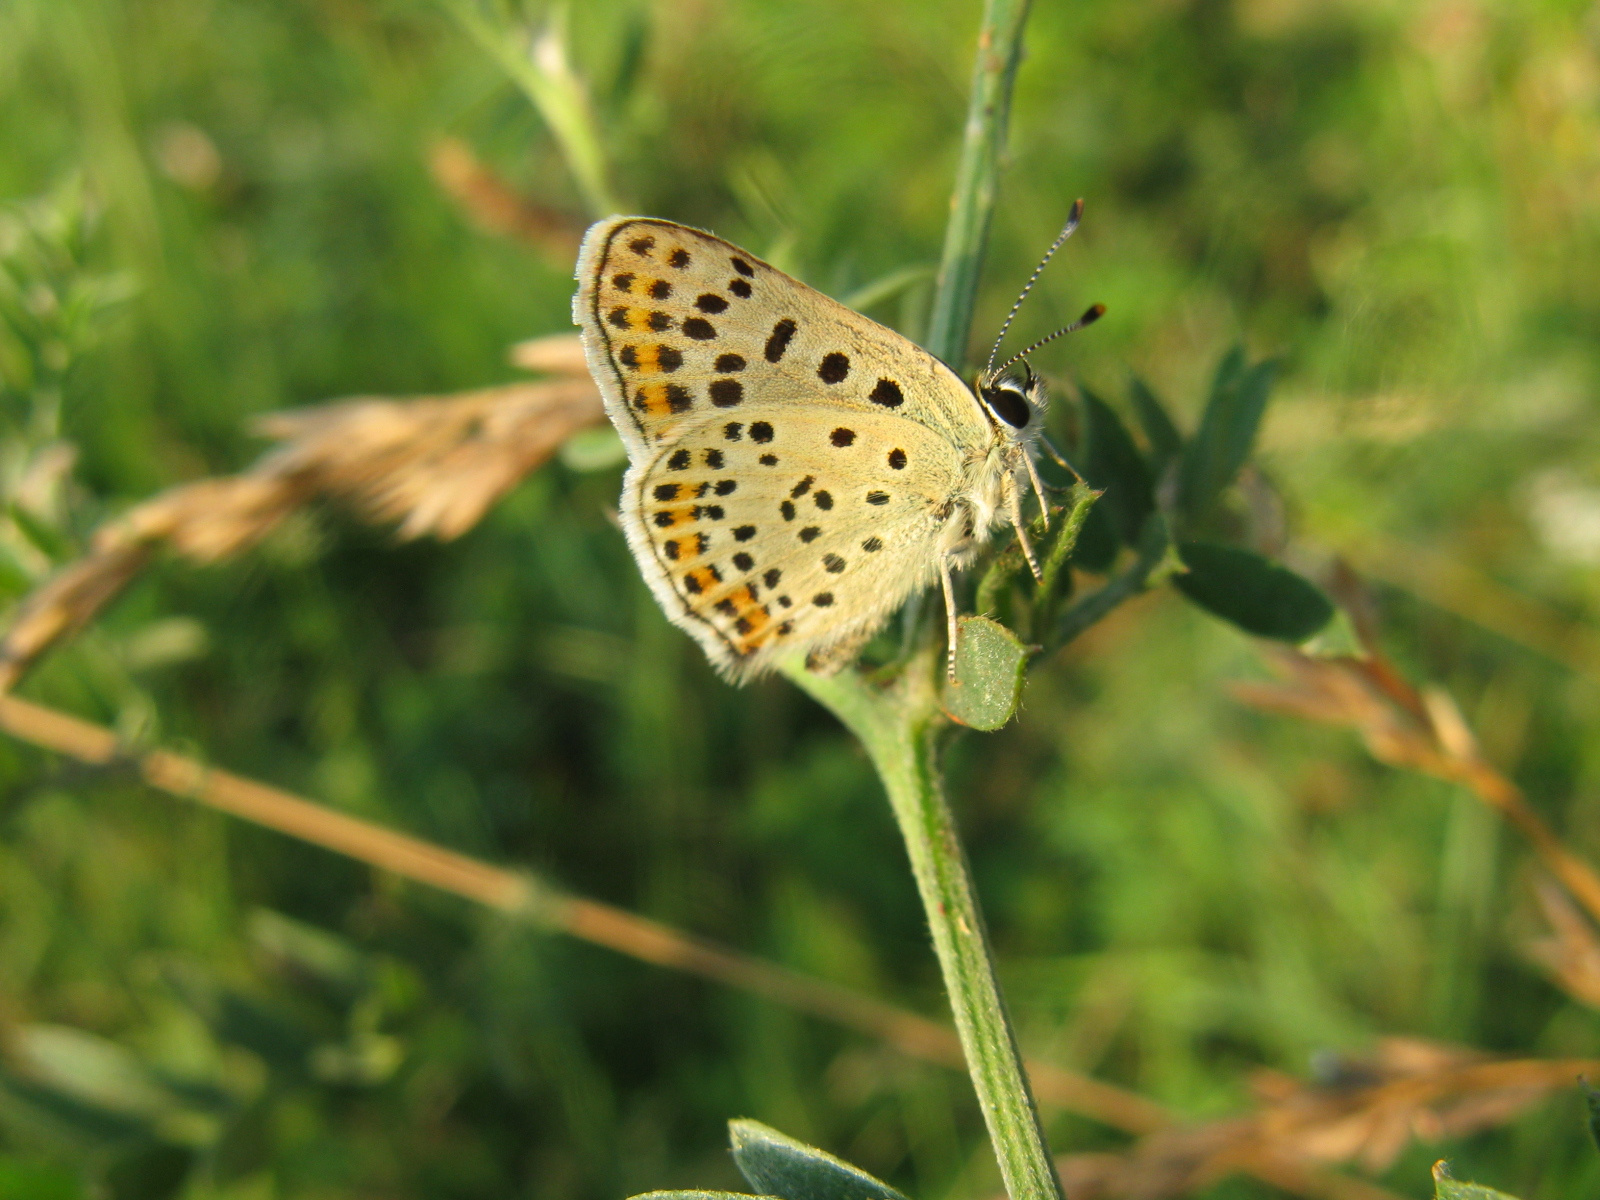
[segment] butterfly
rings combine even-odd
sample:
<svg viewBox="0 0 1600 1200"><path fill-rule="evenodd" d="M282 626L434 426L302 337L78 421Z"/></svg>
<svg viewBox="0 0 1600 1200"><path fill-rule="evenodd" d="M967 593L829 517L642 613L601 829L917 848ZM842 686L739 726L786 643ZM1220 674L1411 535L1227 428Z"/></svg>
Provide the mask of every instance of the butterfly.
<svg viewBox="0 0 1600 1200"><path fill-rule="evenodd" d="M612 217L590 227L579 251L573 308L589 367L630 458L618 511L629 547L668 618L693 636L722 675L740 683L767 671L782 657L803 652L814 669L835 669L850 659L912 593L941 581L953 664L956 613L952 577L1006 521L1012 525L1036 578L1039 572L1023 519L1024 490L1030 486L1047 510L1035 460L1049 397L1023 357L1037 346L1098 319L1102 305L996 368L998 345L972 386L918 345L712 234L654 217ZM1045 264L1077 226L1081 201L1002 325L1001 339Z"/></svg>

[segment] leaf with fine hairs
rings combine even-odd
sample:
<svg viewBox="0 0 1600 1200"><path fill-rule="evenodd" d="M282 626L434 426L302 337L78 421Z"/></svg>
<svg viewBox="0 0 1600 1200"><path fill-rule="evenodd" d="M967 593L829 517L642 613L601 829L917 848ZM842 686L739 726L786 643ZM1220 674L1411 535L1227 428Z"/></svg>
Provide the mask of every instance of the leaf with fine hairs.
<svg viewBox="0 0 1600 1200"><path fill-rule="evenodd" d="M946 682L942 695L942 705L946 714L959 723L978 730L990 731L999 729L1010 719L1016 708L1022 688L1027 650L1011 631L988 617L968 615L958 622L954 680Z"/></svg>
<svg viewBox="0 0 1600 1200"><path fill-rule="evenodd" d="M1291 570L1249 550L1207 543L1185 542L1178 547L1179 556L1187 570L1172 577L1173 585L1198 606L1256 636L1294 643L1303 642L1327 624L1334 614L1333 606L1319 588Z"/></svg>
<svg viewBox="0 0 1600 1200"><path fill-rule="evenodd" d="M1111 518L1120 541L1130 545L1136 542L1146 519L1155 508L1151 473L1130 435L1114 410L1096 395L1083 388L1083 403L1086 433L1086 450L1082 467L1089 486L1104 492L1101 504Z"/></svg>
<svg viewBox="0 0 1600 1200"><path fill-rule="evenodd" d="M1219 366L1208 401L1197 431L1183 453L1180 502L1184 514L1192 521L1201 519L1211 508L1220 494L1230 485L1249 457L1274 379L1277 364L1270 360L1248 366L1242 347L1233 348Z"/></svg>
<svg viewBox="0 0 1600 1200"><path fill-rule="evenodd" d="M753 1187L785 1200L905 1200L902 1194L854 1166L822 1150L807 1145L753 1120L742 1119L729 1122L732 1152L737 1167Z"/></svg>
<svg viewBox="0 0 1600 1200"><path fill-rule="evenodd" d="M1442 1160L1434 1165L1432 1172L1435 1184L1435 1200L1516 1200L1508 1194L1479 1184L1455 1180L1450 1174L1448 1163Z"/></svg>
<svg viewBox="0 0 1600 1200"><path fill-rule="evenodd" d="M1129 385L1129 396L1136 415L1150 447L1150 463L1152 474L1159 477L1169 461L1182 453L1182 436L1161 402L1144 380L1137 376L1132 376Z"/></svg>

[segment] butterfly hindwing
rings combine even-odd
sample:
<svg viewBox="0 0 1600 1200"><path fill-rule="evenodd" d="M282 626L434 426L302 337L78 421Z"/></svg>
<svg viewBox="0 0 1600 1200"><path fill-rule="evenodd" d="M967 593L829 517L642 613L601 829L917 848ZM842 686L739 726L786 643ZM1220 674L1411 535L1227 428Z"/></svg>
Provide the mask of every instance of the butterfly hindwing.
<svg viewBox="0 0 1600 1200"><path fill-rule="evenodd" d="M628 523L634 548L664 604L700 640L717 663L740 677L759 672L779 653L823 648L876 626L915 589L928 584L937 565L936 540L947 511L946 500L962 478L960 456L940 435L905 419L859 412L821 423L799 419L791 404L750 405L737 420L718 417L687 424L646 463L630 470L624 488L623 509L640 517Z"/></svg>
<svg viewBox="0 0 1600 1200"><path fill-rule="evenodd" d="M631 456L620 509L630 546L668 615L700 641L719 668L741 679L760 672L781 652L825 650L869 632L938 570L938 536L970 465L964 457L990 439L988 422L970 390L941 362L904 338L716 237L656 218L615 218L592 227L580 253L574 310L592 370Z"/></svg>

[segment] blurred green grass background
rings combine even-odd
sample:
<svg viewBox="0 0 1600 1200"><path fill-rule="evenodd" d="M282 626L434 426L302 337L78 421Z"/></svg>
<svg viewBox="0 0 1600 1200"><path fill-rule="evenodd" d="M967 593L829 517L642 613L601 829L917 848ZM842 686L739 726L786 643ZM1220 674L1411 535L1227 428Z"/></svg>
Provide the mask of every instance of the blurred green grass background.
<svg viewBox="0 0 1600 1200"><path fill-rule="evenodd" d="M1087 220L1017 326L1029 338L1104 300L1109 318L1038 360L1118 397L1132 367L1192 421L1209 372L1235 339L1286 363L1258 461L1284 494L1303 558L1423 546L1545 606L1576 629L1595 615L1600 526L1595 410L1600 346L1600 9L1570 0L1149 0L1036 2L977 331L990 330L1078 194ZM995 1180L966 1082L738 994L503 925L461 904L10 743L0 743L0 1018L15 1061L55 1064L64 1092L0 1079L0 1197L615 1197L657 1186L735 1186L721 1123L743 1113L830 1148L923 1198L979 1194ZM482 857L536 867L577 890L933 1013L943 1005L904 856L867 762L827 718L780 680L733 692L661 616L606 516L618 479L551 464L457 544L398 545L332 509L310 513L241 561L209 571L165 563L31 681L27 694ZM577 213L580 199L538 116L441 8L415 0L5 0L0 5L0 192L12 225L97 215L37 277L88 280L82 338L0 357L0 467L10 504L58 438L79 453L40 530L11 517L0 583L12 599L70 554L97 520L164 486L247 464L253 415L345 395L449 391L509 379L508 343L569 328L570 260L479 230L429 177L429 147L456 136L537 202ZM1261 669L1245 639L1162 593L1129 608L1032 680L1017 724L956 747L952 785L1027 1046L1202 1116L1237 1109L1255 1065L1304 1074L1313 1056L1400 1032L1526 1055L1600 1054L1595 1021L1529 966L1528 856L1473 798L1372 764L1349 737L1240 709L1221 684ZM978 14L969 0L595 0L571 11L569 37L628 207L717 230L839 296L938 254ZM1410 670L1455 692L1495 758L1581 853L1600 856L1600 682L1397 588L1381 591L1388 646ZM1410 1150L1385 1182L1422 1196L1431 1159L1529 1198L1592 1194L1600 1166L1570 1096L1467 1143ZM1049 1116L1057 1150L1113 1147L1120 1138L1083 1120ZM915 334L924 293L872 311ZM16 310L55 330L56 302L32 290Z"/></svg>

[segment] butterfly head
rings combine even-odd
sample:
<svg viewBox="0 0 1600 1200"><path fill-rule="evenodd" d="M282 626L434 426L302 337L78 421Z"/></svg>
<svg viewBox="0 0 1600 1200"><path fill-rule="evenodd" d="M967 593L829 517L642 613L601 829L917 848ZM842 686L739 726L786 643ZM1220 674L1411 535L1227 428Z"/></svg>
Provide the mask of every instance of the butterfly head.
<svg viewBox="0 0 1600 1200"><path fill-rule="evenodd" d="M1043 380L1034 374L1024 360L1017 365L1020 369L1008 368L993 374L986 373L977 380L976 392L997 431L1009 441L1023 441L1035 436L1041 428L1048 403L1047 391Z"/></svg>

